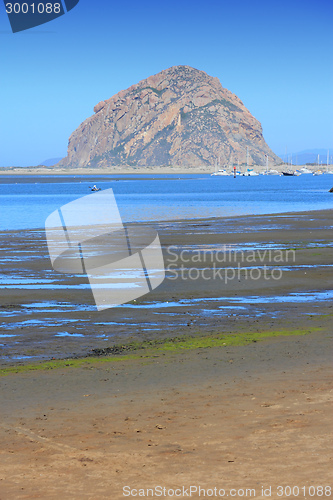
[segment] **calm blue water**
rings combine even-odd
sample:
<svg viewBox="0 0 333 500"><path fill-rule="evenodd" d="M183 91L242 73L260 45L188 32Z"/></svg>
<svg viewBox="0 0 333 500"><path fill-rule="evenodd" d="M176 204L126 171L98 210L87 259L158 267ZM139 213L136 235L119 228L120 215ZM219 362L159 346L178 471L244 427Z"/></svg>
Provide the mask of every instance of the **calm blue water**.
<svg viewBox="0 0 333 500"><path fill-rule="evenodd" d="M320 176L304 175L297 177L264 176L252 177L212 177L208 175L165 175L157 177L147 176L68 176L64 177L52 176L0 176L0 230L35 228L42 228L47 217L50 213L65 204L90 193L89 187L95 183L103 189L113 188L122 218L124 222L148 220L173 220L187 218L201 218L248 214L263 214L333 208L333 194L328 192L333 185L333 175L325 174Z"/></svg>

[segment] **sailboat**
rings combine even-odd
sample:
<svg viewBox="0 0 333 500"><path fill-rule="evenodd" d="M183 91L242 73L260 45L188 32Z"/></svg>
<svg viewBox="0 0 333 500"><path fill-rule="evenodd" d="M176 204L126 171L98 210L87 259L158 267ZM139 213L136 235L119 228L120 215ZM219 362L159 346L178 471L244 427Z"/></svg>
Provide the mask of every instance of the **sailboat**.
<svg viewBox="0 0 333 500"><path fill-rule="evenodd" d="M302 167L301 169L300 167L300 172L303 174L312 174L313 172L309 169L306 167Z"/></svg>
<svg viewBox="0 0 333 500"><path fill-rule="evenodd" d="M313 171L313 175L318 176L316 175L321 175L323 174L322 169L321 171L319 167L320 163L320 156L318 153L317 160L317 169L314 173Z"/></svg>
<svg viewBox="0 0 333 500"><path fill-rule="evenodd" d="M266 171L263 172L263 175L282 175L277 171L278 170L272 169L267 168L269 167L268 162L268 157L266 154Z"/></svg>
<svg viewBox="0 0 333 500"><path fill-rule="evenodd" d="M211 176L227 176L229 175L227 171L225 169L221 169L220 166L220 156L218 162L219 170L217 167L217 161L215 161L215 169L214 173L211 174Z"/></svg>
<svg viewBox="0 0 333 500"><path fill-rule="evenodd" d="M229 175L227 171L224 169L220 169L216 172L215 172L212 174L210 175L217 176L227 176Z"/></svg>
<svg viewBox="0 0 333 500"><path fill-rule="evenodd" d="M246 172L242 175L245 176L258 176L259 174L255 171L253 169L249 169L249 167Z"/></svg>
<svg viewBox="0 0 333 500"><path fill-rule="evenodd" d="M272 169L270 169L263 174L268 175L281 175L280 172L276 171L278 170Z"/></svg>

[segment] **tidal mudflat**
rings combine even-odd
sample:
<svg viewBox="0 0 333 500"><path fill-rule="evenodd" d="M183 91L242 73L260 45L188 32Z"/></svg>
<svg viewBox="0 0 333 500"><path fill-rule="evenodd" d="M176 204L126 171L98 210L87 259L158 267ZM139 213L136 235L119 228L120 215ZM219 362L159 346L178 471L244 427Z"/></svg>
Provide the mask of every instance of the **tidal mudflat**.
<svg viewBox="0 0 333 500"><path fill-rule="evenodd" d="M150 294L118 308L97 312L85 277L53 273L50 266L43 231L1 232L0 320L1 368L1 466L0 499L55 498L92 499L123 498L125 485L133 490L161 487L169 491L192 486L230 491L254 490L257 498L263 498L262 487L271 489L271 498L280 499L278 487L298 487L304 498L318 498L329 487L332 440L330 411L332 370L332 211L239 217L154 224L160 235L167 272L165 282Z"/></svg>
<svg viewBox="0 0 333 500"><path fill-rule="evenodd" d="M127 343L167 338L175 336L236 333L300 328L325 327L331 324L333 269L332 251L332 211L317 211L309 213L238 217L197 221L182 221L154 224L158 231L163 249L167 277L162 285L149 294L119 307L97 312L87 278L83 275L71 275L58 273L52 270L48 255L44 231L26 230L0 233L0 340L3 365L16 363L26 359L39 360L87 355L92 349Z"/></svg>

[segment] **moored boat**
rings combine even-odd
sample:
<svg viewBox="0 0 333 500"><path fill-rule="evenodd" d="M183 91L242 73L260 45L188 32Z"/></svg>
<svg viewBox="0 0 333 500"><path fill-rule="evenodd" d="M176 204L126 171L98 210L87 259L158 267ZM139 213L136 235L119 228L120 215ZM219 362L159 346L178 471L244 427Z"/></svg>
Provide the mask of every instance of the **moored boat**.
<svg viewBox="0 0 333 500"><path fill-rule="evenodd" d="M285 172L284 171L282 172L283 176L294 176L294 172L289 171Z"/></svg>
<svg viewBox="0 0 333 500"><path fill-rule="evenodd" d="M268 170L262 173L265 175L281 175L279 171L278 173L278 171L274 169L269 169L271 170Z"/></svg>
<svg viewBox="0 0 333 500"><path fill-rule="evenodd" d="M224 169L219 169L219 170L211 174L213 176L225 176L229 175L227 171Z"/></svg>
<svg viewBox="0 0 333 500"><path fill-rule="evenodd" d="M300 172L303 174L312 174L313 172L309 169L306 167L302 167L301 169L300 167Z"/></svg>
<svg viewBox="0 0 333 500"><path fill-rule="evenodd" d="M245 176L258 176L259 174L255 171L253 169L249 169L249 167L246 172L242 175Z"/></svg>
<svg viewBox="0 0 333 500"><path fill-rule="evenodd" d="M284 171L281 173L285 176L299 176L303 173L299 170L292 171L290 170L288 171Z"/></svg>

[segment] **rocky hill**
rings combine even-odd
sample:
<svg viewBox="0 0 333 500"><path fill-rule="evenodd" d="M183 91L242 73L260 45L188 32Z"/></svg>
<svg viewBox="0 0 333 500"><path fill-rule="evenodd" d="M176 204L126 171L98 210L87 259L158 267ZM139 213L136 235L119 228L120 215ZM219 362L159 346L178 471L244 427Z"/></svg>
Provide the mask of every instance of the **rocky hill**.
<svg viewBox="0 0 333 500"><path fill-rule="evenodd" d="M250 164L265 164L265 155L268 155L270 165L282 162L270 149L263 138L261 125L246 108L238 97L223 87L218 79L189 66L175 66L150 77L104 101L99 102L94 109L95 114L84 121L72 134L69 140L67 157L60 162L60 166L77 167L110 167L114 165L158 166L163 165L193 166L206 165L212 167L219 157L221 165L233 163L246 163L247 151Z"/></svg>

